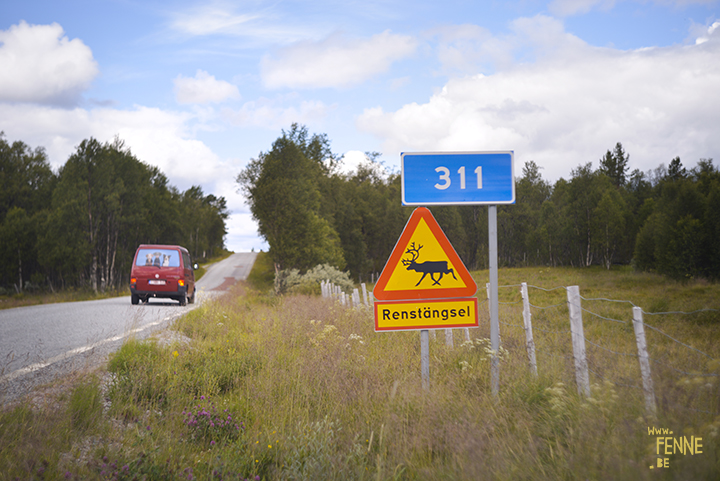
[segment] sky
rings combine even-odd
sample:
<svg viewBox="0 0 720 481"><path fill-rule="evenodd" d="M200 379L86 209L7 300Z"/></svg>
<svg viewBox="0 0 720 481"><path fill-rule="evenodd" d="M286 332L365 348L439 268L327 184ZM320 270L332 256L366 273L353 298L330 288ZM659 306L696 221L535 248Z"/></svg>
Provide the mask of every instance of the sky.
<svg viewBox="0 0 720 481"><path fill-rule="evenodd" d="M600 158L620 141L629 155L629 168L646 172L679 156L686 167L694 167L701 158L720 158L720 0L533 0L443 1L327 0L287 1L26 0L0 2L0 129L8 140L45 148L54 170L63 165L82 140L93 137L102 142L120 137L139 160L159 167L180 191L199 184L205 193L225 197L230 211L226 246L235 252L267 249L236 182L237 174L294 123L305 125L310 133L327 134L333 152L344 159L343 170L350 173L364 158L363 152L380 152L379 160L388 171L399 171L400 152L514 151L516 179L527 161L535 161L548 182L570 177L572 170L591 161L596 169Z"/></svg>

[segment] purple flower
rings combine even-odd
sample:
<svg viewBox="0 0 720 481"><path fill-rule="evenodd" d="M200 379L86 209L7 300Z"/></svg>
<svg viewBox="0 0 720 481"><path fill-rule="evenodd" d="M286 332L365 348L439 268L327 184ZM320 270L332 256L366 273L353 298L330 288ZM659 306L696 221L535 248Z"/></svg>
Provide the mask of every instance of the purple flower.
<svg viewBox="0 0 720 481"><path fill-rule="evenodd" d="M215 441L213 439L210 444L213 445L215 445Z"/></svg>

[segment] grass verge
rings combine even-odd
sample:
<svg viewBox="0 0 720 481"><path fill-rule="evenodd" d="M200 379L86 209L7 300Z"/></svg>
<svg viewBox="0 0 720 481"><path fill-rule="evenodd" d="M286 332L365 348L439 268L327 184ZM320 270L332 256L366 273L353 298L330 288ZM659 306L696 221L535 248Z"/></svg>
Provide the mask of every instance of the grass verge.
<svg viewBox="0 0 720 481"><path fill-rule="evenodd" d="M574 381L564 290L543 290L565 285L581 285L586 338L620 353L633 353L632 326L606 319L627 320L630 305L590 299L629 300L651 312L717 307L720 286L701 283L669 284L661 278L622 271L582 271L567 269L519 269L501 271L501 337L506 353L502 354L500 394L495 398L490 392L487 314L481 312L480 328L471 330L471 342L464 342L463 331L455 331L455 348L446 347L443 334L431 341L431 388L425 393L420 383L419 336L417 332L374 333L371 312L365 308L346 309L319 297L263 295L240 283L233 292L194 310L175 324L180 341L167 345L151 341L129 341L110 359L105 391L109 403L99 417L92 379L61 401L68 408L45 411L25 407L3 412L0 418L0 479L32 479L41 468L55 477L78 479L513 479L718 479L719 467L720 396L717 363L660 335L648 339L652 355L663 363L652 366L659 406L657 419L646 415L636 359L587 346L592 371L592 398L579 397ZM656 316L652 322L662 330L718 359L720 322L710 313L701 319L675 315ZM529 373L518 304L520 282L531 284L531 303L546 308L534 310L539 377ZM701 453L658 450L658 436L649 434L651 428L672 430L672 439L701 437ZM649 469L666 458L669 468ZM483 286L486 272L473 273Z"/></svg>

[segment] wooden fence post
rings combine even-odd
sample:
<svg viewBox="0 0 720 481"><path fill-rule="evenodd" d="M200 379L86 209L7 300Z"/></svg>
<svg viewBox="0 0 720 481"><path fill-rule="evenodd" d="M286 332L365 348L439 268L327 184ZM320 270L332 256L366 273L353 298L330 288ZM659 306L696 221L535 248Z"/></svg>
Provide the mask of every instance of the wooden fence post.
<svg viewBox="0 0 720 481"><path fill-rule="evenodd" d="M445 329L445 336L446 346L452 348L454 347L454 340L453 333L452 329Z"/></svg>
<svg viewBox="0 0 720 481"><path fill-rule="evenodd" d="M638 357L642 378L646 409L649 414L654 417L656 414L656 403L650 367L644 328L642 309L638 307L633 307L633 323L638 351Z"/></svg>
<svg viewBox="0 0 720 481"><path fill-rule="evenodd" d="M578 286L569 286L567 289L567 302L570 314L571 332L577 384L579 394L587 397L591 396L587 361L586 356L580 295Z"/></svg>
<svg viewBox="0 0 720 481"><path fill-rule="evenodd" d="M365 283L362 283L361 286L363 294L364 304L367 306L369 306L367 289Z"/></svg>
<svg viewBox="0 0 720 481"><path fill-rule="evenodd" d="M534 341L533 337L531 315L529 299L527 287L527 283L523 282L521 285L521 294L523 301L523 316L526 341L526 345L531 371L537 378L537 367Z"/></svg>

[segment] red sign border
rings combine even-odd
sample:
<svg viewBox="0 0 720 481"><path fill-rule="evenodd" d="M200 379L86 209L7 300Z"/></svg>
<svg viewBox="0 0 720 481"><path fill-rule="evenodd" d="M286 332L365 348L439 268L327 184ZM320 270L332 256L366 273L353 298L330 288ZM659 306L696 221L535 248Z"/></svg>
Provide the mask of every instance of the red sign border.
<svg viewBox="0 0 720 481"><path fill-rule="evenodd" d="M412 213L385 266L373 290L374 297L379 300L406 300L439 299L470 297L474 296L477 291L477 285L430 211L424 207L418 207ZM385 290L395 268L399 263L404 254L403 250L415 232L421 219L425 220L428 226L455 269L455 273L464 281L466 287L455 288L425 289L390 291Z"/></svg>

